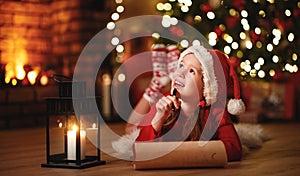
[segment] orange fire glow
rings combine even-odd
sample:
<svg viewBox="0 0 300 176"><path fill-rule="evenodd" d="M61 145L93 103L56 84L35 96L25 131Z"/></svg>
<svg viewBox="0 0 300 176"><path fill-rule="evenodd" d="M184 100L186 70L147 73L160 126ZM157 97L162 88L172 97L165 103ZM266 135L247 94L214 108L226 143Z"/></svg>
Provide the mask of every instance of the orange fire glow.
<svg viewBox="0 0 300 176"><path fill-rule="evenodd" d="M5 69L5 76L4 80L6 84L10 84L13 86L15 86L21 82L22 85L34 85L39 81L40 84L44 86L48 84L48 77L44 74L40 76L39 76L42 72L40 66L32 68L28 68L27 66L23 66L28 64L28 57L27 52L25 48L27 44L27 40L24 39L16 34L11 37L12 38L6 41L7 46L7 50L6 50L4 59L2 61L7 64L6 65L4 69Z"/></svg>
<svg viewBox="0 0 300 176"><path fill-rule="evenodd" d="M49 81L47 76L46 75L42 75L42 77L40 79L40 83L42 86L46 86L48 84L48 80Z"/></svg>

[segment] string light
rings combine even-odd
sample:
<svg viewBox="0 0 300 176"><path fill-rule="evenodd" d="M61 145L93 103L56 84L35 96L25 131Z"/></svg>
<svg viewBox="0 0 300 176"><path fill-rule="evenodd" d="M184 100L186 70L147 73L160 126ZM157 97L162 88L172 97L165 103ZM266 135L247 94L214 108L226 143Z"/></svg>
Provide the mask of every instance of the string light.
<svg viewBox="0 0 300 176"><path fill-rule="evenodd" d="M152 36L153 38L158 39L160 38L160 34L158 33L153 33Z"/></svg>
<svg viewBox="0 0 300 176"><path fill-rule="evenodd" d="M230 44L231 42L232 44L233 40L232 36L231 36L228 34L224 34L224 36L223 37L226 42Z"/></svg>
<svg viewBox="0 0 300 176"><path fill-rule="evenodd" d="M263 58L261 57L259 57L257 62L261 65L264 65L264 61L265 62Z"/></svg>
<svg viewBox="0 0 300 176"><path fill-rule="evenodd" d="M237 42L233 42L231 45L232 49L236 50L237 48L238 50L239 44Z"/></svg>
<svg viewBox="0 0 300 176"><path fill-rule="evenodd" d="M251 49L253 46L252 42L250 40L246 40L245 43L245 45L247 49Z"/></svg>
<svg viewBox="0 0 300 176"><path fill-rule="evenodd" d="M211 40L216 40L217 38L217 34L214 32L210 32L208 35L208 39Z"/></svg>
<svg viewBox="0 0 300 176"><path fill-rule="evenodd" d="M272 52L273 50L273 45L272 44L268 44L267 47L267 51Z"/></svg>
<svg viewBox="0 0 300 176"><path fill-rule="evenodd" d="M259 14L262 18L265 18L266 17L266 13L262 10L261 11L260 9Z"/></svg>
<svg viewBox="0 0 300 176"><path fill-rule="evenodd" d="M164 4L163 3L159 3L156 5L156 9L159 11L165 10L164 9Z"/></svg>
<svg viewBox="0 0 300 176"><path fill-rule="evenodd" d="M248 16L248 12L246 10L242 10L241 12L241 16L244 18L247 18Z"/></svg>
<svg viewBox="0 0 300 176"><path fill-rule="evenodd" d="M210 11L210 12L207 13L207 17L211 20L213 20L215 18L215 14L214 13Z"/></svg>
<svg viewBox="0 0 300 176"><path fill-rule="evenodd" d="M111 16L112 20L114 20L114 21L118 20L120 16L119 15L118 13L113 13Z"/></svg>
<svg viewBox="0 0 300 176"><path fill-rule="evenodd" d="M293 65L293 72L296 72L294 73L298 72L298 66L297 65Z"/></svg>
<svg viewBox="0 0 300 176"><path fill-rule="evenodd" d="M170 27L171 25L171 17L168 15L164 15L162 19L162 26L166 28Z"/></svg>
<svg viewBox="0 0 300 176"><path fill-rule="evenodd" d="M251 70L251 65L246 64L244 67L244 69L246 72L250 72Z"/></svg>
<svg viewBox="0 0 300 176"><path fill-rule="evenodd" d="M119 39L117 37L113 37L111 41L112 45L116 45L115 46L119 44Z"/></svg>
<svg viewBox="0 0 300 176"><path fill-rule="evenodd" d="M256 43L256 47L258 48L262 48L262 42L258 41Z"/></svg>
<svg viewBox="0 0 300 176"><path fill-rule="evenodd" d="M271 69L269 72L269 74L271 77L275 76L275 70Z"/></svg>
<svg viewBox="0 0 300 176"><path fill-rule="evenodd" d="M185 13L187 13L189 11L189 7L185 5L181 6L181 11Z"/></svg>
<svg viewBox="0 0 300 176"><path fill-rule="evenodd" d="M275 28L272 30L272 33L275 37L276 38L280 39L281 37L281 31L279 29Z"/></svg>
<svg viewBox="0 0 300 176"><path fill-rule="evenodd" d="M202 17L200 15L196 15L194 18L194 20L197 24L198 23L202 21Z"/></svg>
<svg viewBox="0 0 300 176"><path fill-rule="evenodd" d="M116 52L117 50L118 54L124 52L124 46L119 44L120 41L118 37L116 36L119 36L121 32L120 29L116 29L116 26L115 21L116 21L120 19L120 13L123 13L125 10L124 6L123 6L119 4L123 3L123 0L115 0L115 3L118 4L116 8L116 12L115 12L111 14L111 18L113 21L108 22L106 26L107 29L109 30L113 30L114 37L112 37L111 42L112 45L116 46ZM117 62L123 59L120 59L120 55L119 54L116 58L116 60Z"/></svg>
<svg viewBox="0 0 300 176"><path fill-rule="evenodd" d="M273 44L276 45L280 44L279 43L279 40L276 38L273 39Z"/></svg>
<svg viewBox="0 0 300 176"><path fill-rule="evenodd" d="M291 15L291 11L288 9L285 10L285 15L288 17L292 16Z"/></svg>
<svg viewBox="0 0 300 176"><path fill-rule="evenodd" d="M123 45L119 45L116 47L116 51L120 53L124 52L124 46Z"/></svg>
<svg viewBox="0 0 300 176"><path fill-rule="evenodd" d="M201 44L199 40L194 40L192 43L193 46L200 46Z"/></svg>
<svg viewBox="0 0 300 176"><path fill-rule="evenodd" d="M118 76L118 81L120 82L124 82L126 79L126 75L124 73L120 73Z"/></svg>
<svg viewBox="0 0 300 176"><path fill-rule="evenodd" d="M287 38L289 42L293 42L295 37L293 33L289 33Z"/></svg>
<svg viewBox="0 0 300 176"><path fill-rule="evenodd" d="M115 23L114 22L111 22L107 23L107 29L109 30L113 30L115 27Z"/></svg>
<svg viewBox="0 0 300 176"><path fill-rule="evenodd" d="M124 10L125 10L123 6L122 7L121 5L117 7L116 10L119 14L120 13L124 12Z"/></svg>
<svg viewBox="0 0 300 176"><path fill-rule="evenodd" d="M261 33L261 29L258 27L257 26L254 30L257 35L260 35Z"/></svg>
<svg viewBox="0 0 300 176"><path fill-rule="evenodd" d="M297 61L298 57L296 53L293 53L292 55L292 59L293 61Z"/></svg>
<svg viewBox="0 0 300 176"><path fill-rule="evenodd" d="M256 70L260 70L261 66L259 63L255 63L254 66L254 67Z"/></svg>
<svg viewBox="0 0 300 176"><path fill-rule="evenodd" d="M236 16L237 15L237 11L231 8L229 11L229 14L232 16Z"/></svg>
<svg viewBox="0 0 300 176"><path fill-rule="evenodd" d="M256 77L257 73L258 72L254 69L253 68L250 72L250 76L252 77Z"/></svg>
<svg viewBox="0 0 300 176"><path fill-rule="evenodd" d="M272 60L274 63L278 63L279 61L279 57L276 55L275 54L272 58Z"/></svg>
<svg viewBox="0 0 300 176"><path fill-rule="evenodd" d="M211 46L215 46L217 42L217 34L214 32L210 32L208 35L208 42Z"/></svg>
<svg viewBox="0 0 300 176"><path fill-rule="evenodd" d="M245 38L246 40L246 34L243 32L242 31L239 35L240 39L244 40Z"/></svg>
<svg viewBox="0 0 300 176"><path fill-rule="evenodd" d="M236 55L237 55L238 58L242 58L244 54L243 53L241 50L238 50Z"/></svg>
<svg viewBox="0 0 300 176"><path fill-rule="evenodd" d="M258 73L258 77L260 78L264 78L266 74L265 73L263 70L259 70Z"/></svg>
<svg viewBox="0 0 300 176"><path fill-rule="evenodd" d="M163 9L167 11L169 11L173 8L172 7L170 3L167 3L163 4Z"/></svg>
<svg viewBox="0 0 300 176"><path fill-rule="evenodd" d="M189 42L186 40L182 40L180 43L180 44L183 48L187 48L189 46Z"/></svg>
<svg viewBox="0 0 300 176"><path fill-rule="evenodd" d="M231 52L231 48L229 46L225 46L224 49L224 53L229 55Z"/></svg>

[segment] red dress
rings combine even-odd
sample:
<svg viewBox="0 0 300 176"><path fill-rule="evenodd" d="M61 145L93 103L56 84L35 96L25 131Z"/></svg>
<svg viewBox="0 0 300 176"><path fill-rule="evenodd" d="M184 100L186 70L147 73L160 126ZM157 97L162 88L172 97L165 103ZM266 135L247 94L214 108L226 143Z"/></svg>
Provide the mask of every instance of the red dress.
<svg viewBox="0 0 300 176"><path fill-rule="evenodd" d="M237 133L227 111L221 108L214 108L210 115L209 122L208 119L211 107L204 107L204 119L202 123L202 126L206 125L207 131L215 129L213 137L208 140L221 140L224 144L226 150L228 161L237 161L241 160L242 154L242 150L240 141ZM154 129L151 124L152 119L156 112L155 106L152 106L150 111L147 116L141 123L139 127L141 130L139 135L136 141L154 141L159 138L161 142L164 140L162 135L160 133L156 133ZM180 127L179 121L173 128ZM219 121L219 126L218 124ZM182 130L182 125L181 128Z"/></svg>

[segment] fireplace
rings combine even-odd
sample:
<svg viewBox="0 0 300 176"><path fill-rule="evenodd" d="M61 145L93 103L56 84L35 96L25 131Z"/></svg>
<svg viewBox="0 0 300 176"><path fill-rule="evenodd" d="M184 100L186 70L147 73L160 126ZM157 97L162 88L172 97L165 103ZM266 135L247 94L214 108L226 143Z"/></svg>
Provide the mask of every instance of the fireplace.
<svg viewBox="0 0 300 176"><path fill-rule="evenodd" d="M93 0L7 0L0 3L0 11L1 15L0 24L0 110L0 129L6 128L23 127L41 125L45 123L44 117L46 112L45 97L58 96L57 85L49 76L53 74L58 74L68 76L72 76L75 65L83 47L96 33L106 26L109 15L104 9L110 9L110 2Z"/></svg>

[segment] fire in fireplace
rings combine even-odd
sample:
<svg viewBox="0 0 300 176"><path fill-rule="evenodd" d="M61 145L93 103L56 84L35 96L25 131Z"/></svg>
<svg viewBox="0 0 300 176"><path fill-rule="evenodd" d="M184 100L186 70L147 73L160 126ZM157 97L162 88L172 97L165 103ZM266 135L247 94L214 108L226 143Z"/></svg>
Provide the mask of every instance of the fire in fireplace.
<svg viewBox="0 0 300 176"><path fill-rule="evenodd" d="M16 65L12 63L7 63L9 64L2 64L1 68L1 72L0 70L2 76L0 77L1 85L4 87L25 86L32 86L37 85L46 86L49 82L49 72L51 75L51 71L47 71L43 70L39 66L33 67L29 65L25 65L19 64Z"/></svg>

